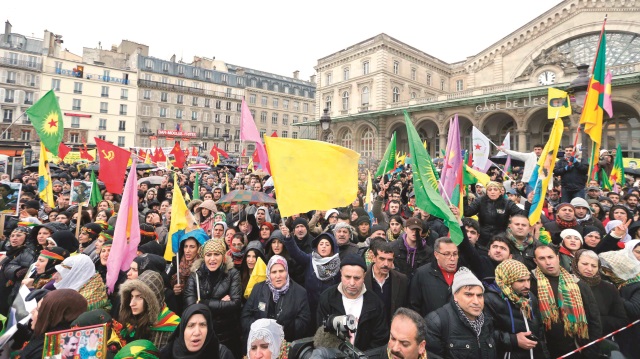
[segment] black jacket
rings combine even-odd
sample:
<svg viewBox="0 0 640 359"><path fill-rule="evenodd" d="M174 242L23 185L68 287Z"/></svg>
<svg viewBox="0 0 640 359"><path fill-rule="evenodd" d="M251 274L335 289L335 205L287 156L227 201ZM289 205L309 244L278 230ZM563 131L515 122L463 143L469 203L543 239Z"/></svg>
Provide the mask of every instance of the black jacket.
<svg viewBox="0 0 640 359"><path fill-rule="evenodd" d="M598 305L603 329L603 333L610 333L626 325L630 322L627 315L623 301L616 287L612 284L602 279L599 284L594 286L590 286Z"/></svg>
<svg viewBox="0 0 640 359"><path fill-rule="evenodd" d="M434 261L419 268L411 280L409 295L409 308L419 312L421 316L425 316L448 303L451 297L451 289L445 280L438 266Z"/></svg>
<svg viewBox="0 0 640 359"><path fill-rule="evenodd" d="M549 354L547 350L546 345L543 326L537 298L531 293L529 294L532 311L532 318L527 318L528 331L520 307L503 297L501 290L494 282L489 283L485 283L485 312L487 312L494 318L494 338L496 339L498 347L498 358L504 358L506 353L511 353L511 359L530 359L530 351L519 348L516 335L517 333L530 331L539 339L538 343L533 352L534 358L549 358Z"/></svg>
<svg viewBox="0 0 640 359"><path fill-rule="evenodd" d="M559 246L562 241L560 234L565 228L561 228L556 221L547 222L543 227L548 231L551 236L553 244ZM584 227L578 223L577 225L570 228L578 231L584 238Z"/></svg>
<svg viewBox="0 0 640 359"><path fill-rule="evenodd" d="M196 281L199 283L200 297L199 302L208 306L212 314L214 329L221 343L227 345L230 349L235 346L229 346L226 342L239 340L240 336L240 325L238 319L240 314L242 293L240 275L238 271L232 268L226 269L224 262L216 272L210 272L203 262L196 272L192 273L189 278L183 293L185 308L199 301L198 300ZM220 300L228 294L232 300L226 301Z"/></svg>
<svg viewBox="0 0 640 359"><path fill-rule="evenodd" d="M534 253L535 249L536 241L534 240L528 245L523 248L523 250L519 250L511 240L510 240L508 245L513 259L517 260L523 263L530 270L535 269L537 265L534 260L535 256ZM508 234L509 229L506 233Z"/></svg>
<svg viewBox="0 0 640 359"><path fill-rule="evenodd" d="M428 343L427 348L428 357L437 356L449 359L497 359L496 344L493 336L494 328L492 316L485 314L484 321L479 338L474 331L456 307L452 301L426 316L427 328L426 342Z"/></svg>
<svg viewBox="0 0 640 359"><path fill-rule="evenodd" d="M390 324L390 320L397 309L401 307L406 307L409 284L409 280L404 274L392 269L389 273L389 277L387 280L391 280L391 303L389 312L385 314L389 320L388 324ZM373 292L372 286L376 285L379 286L373 277L373 270L371 266L369 266L369 270L365 273L364 283L367 290Z"/></svg>
<svg viewBox="0 0 640 359"><path fill-rule="evenodd" d="M561 181L562 189L573 192L583 190L587 182L587 177L589 166L585 157L580 161L572 161L569 167L569 161L564 158L561 159L557 160L553 173L554 176L561 176Z"/></svg>
<svg viewBox="0 0 640 359"><path fill-rule="evenodd" d="M499 263L489 258L485 252L478 251L476 247L470 242L467 236L465 228L461 228L463 235L463 240L458 246L460 258L467 267L481 280L485 278L491 278L495 276L495 269Z"/></svg>
<svg viewBox="0 0 640 359"><path fill-rule="evenodd" d="M478 245L487 246L492 236L498 233L503 232L507 229L510 217L516 214L525 214L524 210L522 210L512 201L501 196L497 200L492 200L486 195L479 197L469 205L465 199L464 211L464 215L468 217L477 215L480 226L480 236L478 241Z"/></svg>
<svg viewBox="0 0 640 359"><path fill-rule="evenodd" d="M386 317L383 313L383 304L379 298L372 292L367 290L364 294L362 310L358 320L356 336L354 346L363 351L379 347L388 343L389 337L389 327L387 324ZM322 323L325 318L329 315L345 315L346 313L342 299L342 295L337 288L342 284L337 284L324 291L320 297L316 317L317 323Z"/></svg>
<svg viewBox="0 0 640 359"><path fill-rule="evenodd" d="M290 286L287 292L280 297L277 303L274 303L272 299L272 293L266 282L262 282L255 285L249 297L242 310L241 321L243 331L245 339L248 338L251 324L256 320L266 318L275 319L283 328L286 340L289 342L302 338L310 334L310 330L309 326L311 314L307 298L306 290L295 282L290 281ZM271 307L275 304L275 309ZM272 317L268 314L272 312Z"/></svg>
<svg viewBox="0 0 640 359"><path fill-rule="evenodd" d="M620 295L623 300L629 321L634 321L640 318L640 282L626 285L620 289ZM630 359L636 359L640 358L640 351L637 349L638 345L638 338L640 338L640 326L637 324L619 334L619 339L617 335L615 340L619 341L623 354Z"/></svg>
<svg viewBox="0 0 640 359"><path fill-rule="evenodd" d="M404 274L410 279L419 267L431 261L433 257L433 248L427 245L423 245L421 240L417 240L417 251L415 255L409 255L406 247L404 241L406 234L402 233L398 239L393 242L394 254L394 263L395 269Z"/></svg>
<svg viewBox="0 0 640 359"><path fill-rule="evenodd" d="M6 252L7 256L3 258L0 264L0 313L7 315L9 309L18 293L22 280L27 273L29 267L36 259L34 250L29 245L24 245L20 248L12 250L9 244L9 240L6 240L0 248Z"/></svg>

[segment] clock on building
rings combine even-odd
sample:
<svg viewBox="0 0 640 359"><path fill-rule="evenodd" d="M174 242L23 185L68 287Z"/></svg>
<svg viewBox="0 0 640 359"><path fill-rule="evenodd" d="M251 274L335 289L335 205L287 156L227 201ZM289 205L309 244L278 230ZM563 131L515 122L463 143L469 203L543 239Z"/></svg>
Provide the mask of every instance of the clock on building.
<svg viewBox="0 0 640 359"><path fill-rule="evenodd" d="M543 86L555 84L556 76L554 72L550 71L543 71L538 77L538 83Z"/></svg>

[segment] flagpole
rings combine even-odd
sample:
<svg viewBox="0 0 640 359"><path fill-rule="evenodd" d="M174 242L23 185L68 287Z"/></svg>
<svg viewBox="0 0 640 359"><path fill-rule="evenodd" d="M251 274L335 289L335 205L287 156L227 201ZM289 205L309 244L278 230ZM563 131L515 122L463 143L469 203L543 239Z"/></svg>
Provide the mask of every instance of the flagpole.
<svg viewBox="0 0 640 359"><path fill-rule="evenodd" d="M1 139L4 135L11 127L13 125L21 118L27 113L25 112L24 112L19 116L12 122L9 125L0 135L0 137Z"/></svg>

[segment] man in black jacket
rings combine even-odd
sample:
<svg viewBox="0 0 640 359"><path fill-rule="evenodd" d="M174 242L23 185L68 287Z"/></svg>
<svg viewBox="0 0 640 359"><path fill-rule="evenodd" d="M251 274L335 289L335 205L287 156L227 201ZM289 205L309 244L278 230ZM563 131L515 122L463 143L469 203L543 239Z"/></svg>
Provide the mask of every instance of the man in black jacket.
<svg viewBox="0 0 640 359"><path fill-rule="evenodd" d="M509 249L513 258L523 263L529 270L533 270L536 266L534 259L535 238L533 237L532 228L528 218L524 215L515 215L510 218L510 222L505 234L506 237L509 242Z"/></svg>
<svg viewBox="0 0 640 359"><path fill-rule="evenodd" d="M558 245L562 242L562 238L559 236L563 229L574 229L583 235L583 226L579 224L575 215L575 208L569 203L559 203L555 209L555 221L551 222L547 222L544 226L551 236L553 244Z"/></svg>
<svg viewBox="0 0 640 359"><path fill-rule="evenodd" d="M567 146L565 149L564 158L557 161L553 173L556 176L561 176L561 185L562 191L561 202L569 202L575 197L585 198L585 189L589 167L586 156L582 155L582 159L580 162L575 156L573 146Z"/></svg>
<svg viewBox="0 0 640 359"><path fill-rule="evenodd" d="M421 240L421 235L423 227L420 219L414 217L406 220L404 231L397 240L393 242L394 252L394 264L396 269L400 272L404 274L410 279L419 267L430 261L433 256L433 249L426 244L426 240Z"/></svg>
<svg viewBox="0 0 640 359"><path fill-rule="evenodd" d="M507 357L508 352L511 359L529 359L532 353L534 358L549 358L544 337L544 330L536 296L530 293L531 279L531 274L526 266L519 261L510 259L505 261L498 265L495 271L495 281L485 282L485 302L487 310L494 319L495 331L494 337L498 342L498 358Z"/></svg>
<svg viewBox="0 0 640 359"><path fill-rule="evenodd" d="M357 320L357 331L351 334L350 341L357 348L364 351L385 345L389 338L389 327L384 310L384 306L382 302L372 291L368 291L364 285L366 266L363 258L357 255L351 254L341 260L341 283L331 287L321 294L317 311L317 323L322 323L330 315L345 315L350 314L355 316Z"/></svg>

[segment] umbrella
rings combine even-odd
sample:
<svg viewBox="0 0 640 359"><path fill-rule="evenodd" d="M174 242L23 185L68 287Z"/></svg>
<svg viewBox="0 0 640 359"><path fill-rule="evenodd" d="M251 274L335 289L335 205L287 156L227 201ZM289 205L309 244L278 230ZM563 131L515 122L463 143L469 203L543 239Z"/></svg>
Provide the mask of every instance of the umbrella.
<svg viewBox="0 0 640 359"><path fill-rule="evenodd" d="M237 172L236 167L236 165L232 165L220 164L215 167L222 170L224 170L224 168L228 168L230 176L235 176L236 172Z"/></svg>
<svg viewBox="0 0 640 359"><path fill-rule="evenodd" d="M151 183L153 185L158 185L162 184L162 183L165 178L166 177L160 176L151 176L147 177L142 177L138 179L137 183L139 184L146 181Z"/></svg>
<svg viewBox="0 0 640 359"><path fill-rule="evenodd" d="M23 170L38 171L39 167L39 162L35 162L25 168ZM49 166L51 170L55 169L59 169L59 166L53 163L54 162L49 162Z"/></svg>
<svg viewBox="0 0 640 359"><path fill-rule="evenodd" d="M494 157L490 157L490 159L493 163L498 164L506 164L507 156L492 156ZM524 162L523 161L512 158L511 161L511 165L514 166L524 166Z"/></svg>
<svg viewBox="0 0 640 359"><path fill-rule="evenodd" d="M99 173L100 168L99 164L92 164L87 167L82 169L81 172L86 172L93 171L97 173L98 171Z"/></svg>
<svg viewBox="0 0 640 359"><path fill-rule="evenodd" d="M141 164L136 164L136 170L144 170L157 168L158 166L154 164L140 163ZM132 167L130 166L127 168L129 169Z"/></svg>
<svg viewBox="0 0 640 359"><path fill-rule="evenodd" d="M219 199L215 204L229 204L233 203L244 204L249 204L264 203L275 204L276 202L273 198L262 192L259 192L247 190L233 190Z"/></svg>
<svg viewBox="0 0 640 359"><path fill-rule="evenodd" d="M211 167L208 165L200 163L201 164L195 164L188 166L188 169L193 171L194 170L211 170Z"/></svg>
<svg viewBox="0 0 640 359"><path fill-rule="evenodd" d="M640 176L640 168L625 168L624 171L625 171L625 175L627 175Z"/></svg>

